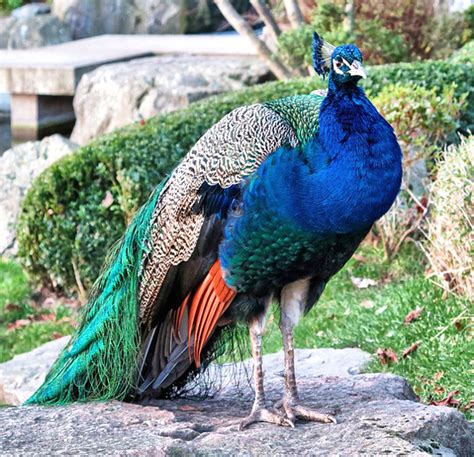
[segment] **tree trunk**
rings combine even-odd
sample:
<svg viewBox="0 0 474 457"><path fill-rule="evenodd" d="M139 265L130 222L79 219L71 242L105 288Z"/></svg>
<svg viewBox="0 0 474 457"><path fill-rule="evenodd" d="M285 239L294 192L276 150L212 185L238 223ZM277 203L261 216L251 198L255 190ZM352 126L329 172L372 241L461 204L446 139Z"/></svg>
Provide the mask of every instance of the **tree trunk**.
<svg viewBox="0 0 474 457"><path fill-rule="evenodd" d="M266 63L277 78L281 80L285 80L291 77L291 73L277 57L272 55L272 53L265 43L259 39L250 26L238 13L231 4L229 0L214 0L214 1L225 18L239 34L248 39L254 46L258 54Z"/></svg>
<svg viewBox="0 0 474 457"><path fill-rule="evenodd" d="M289 20L292 28L297 28L304 24L304 19L298 4L297 0L283 0L287 14Z"/></svg>
<svg viewBox="0 0 474 457"><path fill-rule="evenodd" d="M278 37L281 33L281 31L265 1L266 0L250 0L250 2L255 9L267 28L272 37L275 42L277 43Z"/></svg>

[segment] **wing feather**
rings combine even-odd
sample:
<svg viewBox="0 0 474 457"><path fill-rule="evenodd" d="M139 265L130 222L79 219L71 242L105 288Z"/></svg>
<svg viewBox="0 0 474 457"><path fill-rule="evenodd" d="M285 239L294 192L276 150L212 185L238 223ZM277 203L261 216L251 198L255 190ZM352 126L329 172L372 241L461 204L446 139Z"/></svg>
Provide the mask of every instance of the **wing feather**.
<svg viewBox="0 0 474 457"><path fill-rule="evenodd" d="M204 183L211 186L218 185L223 189L239 183L245 177L251 175L268 155L284 144L296 145L298 141L293 128L288 121L271 109L259 103L250 106L238 108L230 113L206 132L172 173L161 195L152 219L151 240L143 260L139 294L141 323L150 328L158 311L155 306L167 274L172 267L188 260L194 251L206 216L193 210L199 196L199 190Z"/></svg>

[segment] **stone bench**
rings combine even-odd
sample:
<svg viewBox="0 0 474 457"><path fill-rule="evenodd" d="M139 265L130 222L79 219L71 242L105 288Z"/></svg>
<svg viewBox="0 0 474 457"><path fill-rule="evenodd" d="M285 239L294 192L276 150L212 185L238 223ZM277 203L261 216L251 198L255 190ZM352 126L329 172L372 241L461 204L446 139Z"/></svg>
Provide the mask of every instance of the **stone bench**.
<svg viewBox="0 0 474 457"><path fill-rule="evenodd" d="M72 102L75 91L81 77L101 65L159 54L241 55L255 55L255 51L247 40L234 33L183 35L104 35L43 48L24 50L0 50L0 93L11 93L11 125L13 141L22 141L38 139L53 133L62 133L70 131L75 120Z"/></svg>

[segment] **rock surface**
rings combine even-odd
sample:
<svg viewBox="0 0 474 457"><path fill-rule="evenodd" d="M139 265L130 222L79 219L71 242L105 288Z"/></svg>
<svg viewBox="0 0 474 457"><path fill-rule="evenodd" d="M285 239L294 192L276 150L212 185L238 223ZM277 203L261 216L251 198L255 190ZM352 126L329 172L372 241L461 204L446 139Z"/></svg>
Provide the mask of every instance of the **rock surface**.
<svg viewBox="0 0 474 457"><path fill-rule="evenodd" d="M70 26L74 39L84 38L104 34L170 34L193 33L215 31L224 20L214 2L210 0L99 0L54 0L53 5L53 13ZM249 7L249 0L234 0L233 5L240 11L246 11Z"/></svg>
<svg viewBox="0 0 474 457"><path fill-rule="evenodd" d="M86 144L92 139L124 125L150 117L159 113L166 113L184 107L197 100L226 91L236 90L269 79L270 75L268 68L256 58L228 57L163 56L133 60L129 62L102 66L96 70L83 76L78 86L74 101L74 107L77 120L71 139L80 144Z"/></svg>
<svg viewBox="0 0 474 457"><path fill-rule="evenodd" d="M51 13L51 8L48 4L44 3L30 3L15 9L12 11L11 16L17 19L23 19L30 18L35 16L47 14Z"/></svg>
<svg viewBox="0 0 474 457"><path fill-rule="evenodd" d="M0 215L0 255L16 253L16 242L15 225L22 200L33 180L38 175L55 161L74 150L78 146L59 135L53 135L40 141L28 142L12 148L0 156Z"/></svg>
<svg viewBox="0 0 474 457"><path fill-rule="evenodd" d="M0 48L15 49L26 49L35 48L63 43L71 40L72 38L68 27L64 24L55 16L47 14L43 14L19 19L13 18L2 19L0 22Z"/></svg>
<svg viewBox="0 0 474 457"><path fill-rule="evenodd" d="M28 353L17 355L11 360L0 365L0 404L19 405L29 398L42 383L50 367L69 340L69 337L64 337L45 344ZM295 353L297 375L310 377L319 376L350 376L360 373L371 359L369 354L357 348L335 349L326 349L298 349ZM236 373L240 373L239 382L247 382L247 378L251 378L251 361L245 361L237 364L227 364L221 367L212 366L212 375L220 379L224 386L235 383ZM271 384L280 382L283 363L283 352L265 355L264 360L264 365L266 373L266 381Z"/></svg>
<svg viewBox="0 0 474 457"><path fill-rule="evenodd" d="M69 335L47 343L29 352L15 356L12 360L0 364L0 405L19 405L26 401L43 382L49 369L69 340Z"/></svg>
<svg viewBox="0 0 474 457"><path fill-rule="evenodd" d="M413 392L402 378L386 374L368 374L349 377L318 377L299 379L300 395L304 404L337 415L338 424L326 424L297 422L295 429L266 424L256 424L243 431L238 431L238 423L251 409L252 395L250 389L227 388L215 397L205 400L159 400L148 407L116 402L74 405L63 407L14 407L0 409L0 450L3 455L154 455L237 455L254 456L299 455L331 456L336 455L435 455L468 457L474 454L474 439L473 430L462 414L450 408L429 406L417 403ZM269 401L275 401L281 396L282 380L278 383L266 383Z"/></svg>

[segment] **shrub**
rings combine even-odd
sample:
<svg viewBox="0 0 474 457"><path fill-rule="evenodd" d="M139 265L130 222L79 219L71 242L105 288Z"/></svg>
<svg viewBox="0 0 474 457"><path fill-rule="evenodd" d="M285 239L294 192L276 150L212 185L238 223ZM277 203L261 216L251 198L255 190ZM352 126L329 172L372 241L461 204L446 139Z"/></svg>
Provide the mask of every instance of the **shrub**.
<svg viewBox="0 0 474 457"><path fill-rule="evenodd" d="M426 240L422 245L431 266L432 272L444 289L465 296L469 299L474 299L474 274L472 258L474 242L473 221L474 213L474 137L462 141L461 145L448 148L439 162L436 179L431 186L431 213L426 230Z"/></svg>
<svg viewBox="0 0 474 457"><path fill-rule="evenodd" d="M25 198L18 228L20 255L31 274L40 280L70 291L88 290L97 275L106 252L112 243L120 237L129 219L163 177L209 127L236 106L298 93L307 93L327 84L314 77L288 82L276 82L254 87L244 91L217 97L196 103L184 110L154 118L142 126L138 125L125 128L103 138L54 164L37 179ZM438 94L453 80L459 81L455 94L460 94L468 90L472 107L474 96L474 75L467 66L442 63L408 64L400 66L385 66L373 68L367 85L372 94L377 94L389 82L415 80L420 86L436 89ZM464 111L464 120L473 119Z"/></svg>
<svg viewBox="0 0 474 457"><path fill-rule="evenodd" d="M467 63L474 64L474 40L467 42L461 49L454 52L450 60L455 63Z"/></svg>
<svg viewBox="0 0 474 457"><path fill-rule="evenodd" d="M398 252L405 240L416 233L426 213L426 192L427 168L432 157L438 146L446 143L449 134L458 129L460 113L464 102L464 94L459 97L454 96L456 85L446 86L440 94L436 93L435 89L428 89L409 84L405 86L396 84L387 86L372 100L375 105L393 127L395 131L403 153L403 175L402 189L390 211L376 225L376 233L381 237L386 261L391 260Z"/></svg>
<svg viewBox="0 0 474 457"><path fill-rule="evenodd" d="M0 13L3 12L9 12L14 9L19 7L28 2L21 0L0 0Z"/></svg>
<svg viewBox="0 0 474 457"><path fill-rule="evenodd" d="M421 158L428 158L437 147L447 142L449 134L458 130L460 126L460 117L467 94L456 96L456 83L446 86L440 91L433 88L429 89L411 83L404 85L398 83L386 85L372 101L394 129L403 152L405 169L409 168L410 164Z"/></svg>
<svg viewBox="0 0 474 457"><path fill-rule="evenodd" d="M347 42L355 42L363 50L366 61L372 64L394 63L422 59L441 59L446 58L469 39L472 33L471 29L472 17L467 13L436 14L432 0L393 0L388 8L387 3L376 0L356 0L353 4L352 26L346 12L346 2L335 3L324 0L313 7L311 21L297 30L288 30L279 37L278 52L283 60L293 62L300 66L310 61L311 53L308 39L314 29L335 46ZM301 38L308 44L302 45Z"/></svg>

